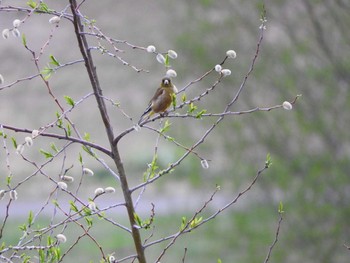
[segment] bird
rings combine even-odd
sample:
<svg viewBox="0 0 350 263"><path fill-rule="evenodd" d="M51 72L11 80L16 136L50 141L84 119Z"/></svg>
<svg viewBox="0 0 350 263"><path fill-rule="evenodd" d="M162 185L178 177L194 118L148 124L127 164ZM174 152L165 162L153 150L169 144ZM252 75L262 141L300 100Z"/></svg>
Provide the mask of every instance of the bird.
<svg viewBox="0 0 350 263"><path fill-rule="evenodd" d="M138 123L139 125L142 121L146 120L156 113L160 113L160 114L164 113L171 104L173 99L173 94L175 94L175 89L176 89L172 83L170 78L166 75L162 80L160 86L156 91L154 95L150 101L148 106L144 112L141 116L139 121Z"/></svg>

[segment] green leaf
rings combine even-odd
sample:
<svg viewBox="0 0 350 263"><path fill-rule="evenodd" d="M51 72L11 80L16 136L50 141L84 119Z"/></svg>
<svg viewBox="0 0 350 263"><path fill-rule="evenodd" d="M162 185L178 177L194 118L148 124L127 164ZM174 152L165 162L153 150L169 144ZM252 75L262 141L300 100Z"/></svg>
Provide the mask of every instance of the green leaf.
<svg viewBox="0 0 350 263"><path fill-rule="evenodd" d="M56 122L57 127L62 128L63 128L63 122L60 114L58 113L60 112L56 112L57 124Z"/></svg>
<svg viewBox="0 0 350 263"><path fill-rule="evenodd" d="M55 144L52 142L51 144L50 142L50 147L54 152L58 153L59 151Z"/></svg>
<svg viewBox="0 0 350 263"><path fill-rule="evenodd" d="M23 253L21 256L22 260L23 259L22 263L29 263L31 258L32 257L28 256L27 255Z"/></svg>
<svg viewBox="0 0 350 263"><path fill-rule="evenodd" d="M88 227L92 227L93 223L93 221L91 217L84 217L84 218L87 223Z"/></svg>
<svg viewBox="0 0 350 263"><path fill-rule="evenodd" d="M266 157L265 166L267 168L269 168L272 164L272 162L271 157L269 152Z"/></svg>
<svg viewBox="0 0 350 263"><path fill-rule="evenodd" d="M27 231L27 227L26 224L23 224L18 227L21 231L26 232Z"/></svg>
<svg viewBox="0 0 350 263"><path fill-rule="evenodd" d="M186 220L187 222L186 217L182 217L181 222L180 231L183 231L185 228L187 224Z"/></svg>
<svg viewBox="0 0 350 263"><path fill-rule="evenodd" d="M157 155L156 153L153 157L152 162L149 164L147 169L145 173L144 174L144 180L145 182L148 178L149 179L153 178L155 174L159 167L158 168L157 161Z"/></svg>
<svg viewBox="0 0 350 263"><path fill-rule="evenodd" d="M25 47L27 46L26 38L24 33L22 33L22 42Z"/></svg>
<svg viewBox="0 0 350 263"><path fill-rule="evenodd" d="M41 263L45 263L45 255L44 250L40 249L39 249L38 253L39 251L39 262Z"/></svg>
<svg viewBox="0 0 350 263"><path fill-rule="evenodd" d="M59 207L58 201L55 199L53 200L52 201L52 202L55 206Z"/></svg>
<svg viewBox="0 0 350 263"><path fill-rule="evenodd" d="M6 179L7 179L7 185L10 185L12 178L11 174L10 176L9 174Z"/></svg>
<svg viewBox="0 0 350 263"><path fill-rule="evenodd" d="M170 67L169 58L168 54L166 54L165 57L165 67Z"/></svg>
<svg viewBox="0 0 350 263"><path fill-rule="evenodd" d="M40 152L41 153L46 157L44 158L53 158L53 155L49 152L46 151L42 149L39 150Z"/></svg>
<svg viewBox="0 0 350 263"><path fill-rule="evenodd" d="M0 131L0 136L2 136L5 140L7 137L7 135L3 132Z"/></svg>
<svg viewBox="0 0 350 263"><path fill-rule="evenodd" d="M37 3L35 1L31 0L29 0L27 3L28 6L34 9L37 7Z"/></svg>
<svg viewBox="0 0 350 263"><path fill-rule="evenodd" d="M49 67L45 67L45 68L40 71L42 72L40 72L44 79L44 80L48 80L51 76L53 72L53 69Z"/></svg>
<svg viewBox="0 0 350 263"><path fill-rule="evenodd" d="M84 135L84 137L83 137L85 141L91 142L90 141L90 133L85 132Z"/></svg>
<svg viewBox="0 0 350 263"><path fill-rule="evenodd" d="M83 162L83 160L82 155L79 151L79 155L78 159L81 165Z"/></svg>
<svg viewBox="0 0 350 263"><path fill-rule="evenodd" d="M28 221L28 226L31 226L33 222L33 213L31 210L29 213L27 223Z"/></svg>
<svg viewBox="0 0 350 263"><path fill-rule="evenodd" d="M207 112L207 110L203 109L205 110L202 110L196 114L195 118L200 119L203 117L201 116Z"/></svg>
<svg viewBox="0 0 350 263"><path fill-rule="evenodd" d="M218 258L217 263L222 263L222 262L220 258Z"/></svg>
<svg viewBox="0 0 350 263"><path fill-rule="evenodd" d="M160 133L164 133L164 132L168 131L171 125L172 124L168 121L170 120L166 120L164 125L162 129L161 127Z"/></svg>
<svg viewBox="0 0 350 263"><path fill-rule="evenodd" d="M82 148L85 152L89 154L90 156L95 157L96 155L93 151L92 153L91 147L83 145Z"/></svg>
<svg viewBox="0 0 350 263"><path fill-rule="evenodd" d="M189 105L188 113L193 113L197 108L198 107L194 105L192 101Z"/></svg>
<svg viewBox="0 0 350 263"><path fill-rule="evenodd" d="M17 143L16 139L13 137L11 137L12 142L15 149L17 149L18 144Z"/></svg>
<svg viewBox="0 0 350 263"><path fill-rule="evenodd" d="M47 13L53 12L54 10L48 8L47 4L43 2L41 2L38 9L39 11Z"/></svg>
<svg viewBox="0 0 350 263"><path fill-rule="evenodd" d="M175 108L177 104L176 98L176 94L174 93L171 94L173 108L175 109Z"/></svg>
<svg viewBox="0 0 350 263"><path fill-rule="evenodd" d="M75 212L78 212L79 211L77 207L73 201L68 202L70 203L70 209Z"/></svg>
<svg viewBox="0 0 350 263"><path fill-rule="evenodd" d="M197 226L198 226L198 225L202 220L203 218L202 217L198 218L197 217L193 219L190 223L190 227L193 228Z"/></svg>
<svg viewBox="0 0 350 263"><path fill-rule="evenodd" d="M187 99L187 97L185 93L184 93L181 98L182 102L185 102Z"/></svg>
<svg viewBox="0 0 350 263"><path fill-rule="evenodd" d="M51 236L47 236L47 245L50 246L53 244L53 240Z"/></svg>
<svg viewBox="0 0 350 263"><path fill-rule="evenodd" d="M52 65L56 66L60 66L60 64L56 58L52 55L50 55L50 62L48 62Z"/></svg>
<svg viewBox="0 0 350 263"><path fill-rule="evenodd" d="M71 136L71 132L72 133L70 124L68 122L66 132L67 132L67 136Z"/></svg>
<svg viewBox="0 0 350 263"><path fill-rule="evenodd" d="M283 206L283 205L282 201L280 201L278 209L278 213L280 214L284 213Z"/></svg>
<svg viewBox="0 0 350 263"><path fill-rule="evenodd" d="M83 210L85 216L89 216L93 213L92 212L88 207L84 207Z"/></svg>
<svg viewBox="0 0 350 263"><path fill-rule="evenodd" d="M135 211L134 213L134 218L138 226L141 226L142 224L142 220L141 219Z"/></svg>
<svg viewBox="0 0 350 263"><path fill-rule="evenodd" d="M66 95L64 97L66 101L67 104L73 107L74 107L75 103L73 99L70 97Z"/></svg>

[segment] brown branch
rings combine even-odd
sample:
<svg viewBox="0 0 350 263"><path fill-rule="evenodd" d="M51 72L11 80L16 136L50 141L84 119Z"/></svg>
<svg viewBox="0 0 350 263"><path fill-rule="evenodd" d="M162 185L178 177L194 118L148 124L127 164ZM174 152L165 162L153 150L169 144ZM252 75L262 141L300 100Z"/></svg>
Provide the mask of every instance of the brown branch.
<svg viewBox="0 0 350 263"><path fill-rule="evenodd" d="M265 260L264 263L267 263L269 261L272 251L276 244L277 244L280 230L281 225L283 218L283 213L281 212L278 214L280 215L279 220L277 226L276 232L275 234L275 238L273 242L269 248L269 250Z"/></svg>
<svg viewBox="0 0 350 263"><path fill-rule="evenodd" d="M111 151L108 150L100 145L77 138L65 135L54 134L52 133L41 132L39 136L55 138L61 140L69 141L81 144L85 146L93 148L104 153L109 156L113 156L112 155ZM20 128L7 125L0 124L4 129L8 130L12 130L12 131L25 133L32 134L32 130L24 128Z"/></svg>
<svg viewBox="0 0 350 263"><path fill-rule="evenodd" d="M119 175L122 190L132 231L132 235L138 259L140 263L146 263L146 260L139 230L136 224L134 216L135 212L133 202L131 195L132 194L129 188L125 170L119 152L117 143L114 142L114 137L113 130L108 115L101 87L100 86L96 70L88 44L86 37L82 32L84 32L83 24L82 24L76 0L70 0L71 10L74 20L73 22L79 48L84 60L86 69L90 80L91 85L95 95L101 117L103 121L113 156L113 159L116 165Z"/></svg>

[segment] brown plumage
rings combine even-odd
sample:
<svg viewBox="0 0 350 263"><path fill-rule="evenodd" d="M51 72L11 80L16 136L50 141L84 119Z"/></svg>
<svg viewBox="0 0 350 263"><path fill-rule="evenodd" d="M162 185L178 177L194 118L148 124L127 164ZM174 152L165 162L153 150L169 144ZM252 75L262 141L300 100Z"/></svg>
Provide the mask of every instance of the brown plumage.
<svg viewBox="0 0 350 263"><path fill-rule="evenodd" d="M169 77L164 77L162 80L160 87L157 89L153 97L150 101L149 105L145 111L140 118L139 123L147 119L155 113L161 113L165 112L172 102L172 96L175 92L174 88Z"/></svg>

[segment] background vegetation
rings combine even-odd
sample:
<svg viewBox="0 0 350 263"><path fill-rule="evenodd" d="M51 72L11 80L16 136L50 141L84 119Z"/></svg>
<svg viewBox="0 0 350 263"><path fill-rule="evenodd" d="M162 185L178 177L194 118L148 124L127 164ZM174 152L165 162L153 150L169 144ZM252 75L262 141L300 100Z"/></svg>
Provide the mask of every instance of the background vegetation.
<svg viewBox="0 0 350 263"><path fill-rule="evenodd" d="M244 92L232 110L246 110L259 106L263 107L293 99L296 94L303 94L291 112L282 111L262 112L234 117L219 127L211 138L199 150L209 161L210 169L203 170L197 158L191 156L176 172L176 176L161 180L147 189L139 206L141 215L150 215L150 201L156 205L156 216L159 232L170 234L179 227L182 216L188 216L205 201L218 183L222 189L210 208L214 211L251 182L256 173L264 164L267 151L272 155L273 165L249 193L235 206L203 228L185 237L169 252L164 262L179 262L187 247L187 262L216 262L219 257L224 262L263 262L267 251L274 238L278 218L277 209L280 200L284 203L285 214L278 243L272 254L271 262L348 262L350 252L344 245L350 244L350 205L350 139L349 131L350 35L347 27L350 23L350 4L346 1L308 0L286 1L271 0L265 2L267 13L267 27L258 62ZM213 110L221 110L233 90L237 90L255 53L260 21L260 1L203 0L199 1L103 1L98 4L88 1L82 6L82 12L96 21L105 34L143 46L151 44L162 50L175 49L180 57L172 63L178 74L175 83L179 89L212 67L224 58L226 49L236 49L237 59L226 63L233 73L229 78L225 78L219 92L205 101L198 103L198 107ZM107 97L115 99L128 114L138 119L165 70L152 56L146 57L137 50L125 54L125 60L134 62L135 66L149 65L150 73L138 73L107 55L94 54L102 86ZM38 80L18 83L15 89L5 89L1 91L0 122L33 129L54 118L56 107L43 93ZM124 161L132 183L138 183L152 158L156 136L146 130L131 135L122 142ZM10 38L0 44L0 72L8 83L35 73L32 63L23 63L31 59L19 38ZM26 220L29 210L39 209L47 196L38 179L25 186L11 211L17 218L12 220L4 238L6 244L22 235L17 228ZM85 75L84 66L80 65L65 69L51 77L57 97L68 94L75 99L83 96L89 83ZM71 26L67 21L62 21L46 52L65 62L77 59L78 50ZM104 144L106 139L101 133L101 124L93 99L83 106L84 115L72 115L77 126L88 132L94 142ZM53 27L47 22L50 16L36 15L20 27L31 46L42 46ZM180 137L185 144L196 138L207 128L208 120L173 120L169 136ZM112 251L121 249L131 253L132 243L122 232L111 233L102 226L95 228L99 240ZM89 162L88 166L95 170L95 176L84 182L84 191L91 194L96 187L105 187L115 183L103 171L99 172L97 163ZM100 258L89 242L83 242L69 256L69 261L80 260L97 262ZM160 142L159 163L165 165L182 153L175 147L171 147L165 142ZM27 177L29 167L14 155L11 166L15 181ZM121 116L120 111L111 106L113 126L119 131L129 127L131 122ZM21 13L1 12L0 29L7 28ZM209 78L194 85L193 94L206 90L214 80ZM60 1L46 1L50 8L60 10L67 4ZM6 164L3 151L0 155L2 174L6 174ZM25 1L2 1L2 5L24 5ZM36 145L37 149L48 147L51 140L47 139ZM50 165L53 173L58 173L62 162ZM5 202L0 201L0 220L4 217ZM73 175L79 173L79 167L75 166L68 172ZM67 154L67 161L73 163L78 157ZM111 202L107 196L101 200L101 207ZM34 151L28 153L33 158L44 158ZM44 67L50 60L47 54L41 62ZM126 220L125 215L116 209L121 221ZM1 177L0 188L5 186L5 177ZM22 135L12 133L19 141Z"/></svg>

